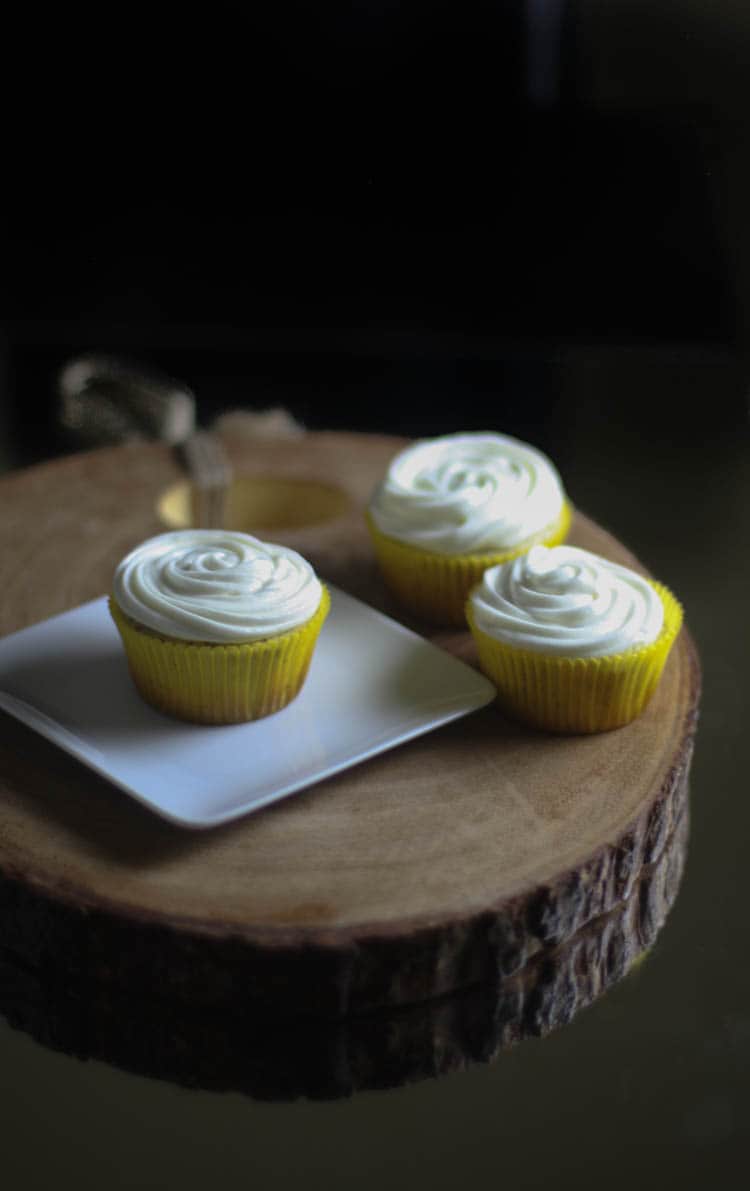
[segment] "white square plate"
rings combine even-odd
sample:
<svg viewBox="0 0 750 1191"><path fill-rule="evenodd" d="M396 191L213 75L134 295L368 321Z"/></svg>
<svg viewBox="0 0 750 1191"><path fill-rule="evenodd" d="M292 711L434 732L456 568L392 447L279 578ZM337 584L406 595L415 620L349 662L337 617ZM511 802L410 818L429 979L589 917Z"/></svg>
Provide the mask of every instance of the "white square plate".
<svg viewBox="0 0 750 1191"><path fill-rule="evenodd" d="M0 706L170 821L193 828L209 828L245 814L488 704L496 693L489 682L470 667L360 601L334 588L330 613L317 645L308 677L301 694L284 710L256 722L229 726L194 726L162 715L141 701L130 679L122 646L103 597L0 640Z"/></svg>

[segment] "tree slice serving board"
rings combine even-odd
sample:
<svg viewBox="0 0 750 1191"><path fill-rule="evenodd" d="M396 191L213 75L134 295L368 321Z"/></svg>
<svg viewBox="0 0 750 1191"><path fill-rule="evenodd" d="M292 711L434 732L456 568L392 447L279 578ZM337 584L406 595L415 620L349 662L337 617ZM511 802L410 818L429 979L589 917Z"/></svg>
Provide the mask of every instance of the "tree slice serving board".
<svg viewBox="0 0 750 1191"><path fill-rule="evenodd" d="M542 1036L566 1024L632 969L654 942L679 890L688 834L688 818L685 814L654 864L644 867L628 899L587 924L561 945L543 947L520 971L412 1005L390 1007L327 1021L285 1017L273 1021L238 1004L234 1012L145 997L107 985L71 981L69 972L56 980L14 961L0 950L0 1014L44 1044L84 1059L94 1058L138 1074L205 1089L240 1092L259 1099L341 1098L362 1090L399 1086L495 1060L502 1052L526 1038Z"/></svg>
<svg viewBox="0 0 750 1191"><path fill-rule="evenodd" d="M543 946L558 945L629 897L644 867L655 864L683 815L700 684L697 655L683 628L653 701L637 722L592 738L537 734L506 721L493 706L344 773L238 823L197 836L164 823L8 716L0 716L0 945L14 960L51 977L199 1006L332 1016L423 1000L497 975L517 973ZM179 466L166 446L136 444L70 457L0 480L3 605L0 633L10 632L107 592L117 560L136 543L189 515ZM471 637L461 632L434 633L402 616L380 583L362 518L364 503L402 440L327 432L285 442L227 441L239 478L228 515L243 528L302 550L324 577L422 632L469 662L476 662ZM639 566L626 549L591 520L577 513L570 541L626 564Z"/></svg>

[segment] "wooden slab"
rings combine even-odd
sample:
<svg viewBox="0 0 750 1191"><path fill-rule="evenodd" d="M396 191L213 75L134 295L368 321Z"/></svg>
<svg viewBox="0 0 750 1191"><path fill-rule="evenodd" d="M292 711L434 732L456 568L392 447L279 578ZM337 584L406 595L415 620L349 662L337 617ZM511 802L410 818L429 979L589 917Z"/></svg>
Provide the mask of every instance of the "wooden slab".
<svg viewBox="0 0 750 1191"><path fill-rule="evenodd" d="M543 947L522 969L419 1004L392 1007L330 1021L290 1018L270 1020L267 1014L248 1013L242 1005L229 1012L137 995L102 984L93 987L84 976L77 982L14 963L10 954L0 951L0 1014L42 1043L83 1059L98 1059L139 1074L203 1089L241 1092L259 1099L342 1098L364 1090L394 1087L492 1061L525 1038L542 1036L568 1023L646 957L678 893L686 852L689 819L684 815L656 862L644 867L629 897L608 913L594 919L561 945Z"/></svg>
<svg viewBox="0 0 750 1191"><path fill-rule="evenodd" d="M653 703L638 721L613 733L589 738L542 736L506 722L493 707L374 760L237 824L196 836L159 821L93 774L7 717L0 722L0 946L29 967L90 985L168 998L193 1006L252 1007L329 1016L424 999L501 974L519 972L542 947L561 945L593 919L625 902L644 868L657 862L683 813L699 692L699 666L689 634L682 630ZM0 632L9 632L106 592L114 566L127 549L164 527L156 512L166 490L181 480L176 460L161 445L137 445L92 452L6 477L0 482L3 607ZM229 442L236 468L256 480L286 478L339 489L340 499L329 502L329 519L294 527L287 507L270 529L255 523L243 527L303 550L325 578L398 617L377 575L361 514L365 501L401 440L342 434L318 434L286 443ZM571 541L632 566L635 559L609 535L579 513ZM468 661L475 659L469 634L444 632L433 639Z"/></svg>

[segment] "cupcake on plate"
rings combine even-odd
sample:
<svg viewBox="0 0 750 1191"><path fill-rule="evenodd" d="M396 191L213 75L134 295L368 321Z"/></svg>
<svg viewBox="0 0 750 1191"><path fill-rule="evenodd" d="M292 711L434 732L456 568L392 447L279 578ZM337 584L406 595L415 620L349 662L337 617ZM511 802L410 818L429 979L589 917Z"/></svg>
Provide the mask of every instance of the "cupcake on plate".
<svg viewBox="0 0 750 1191"><path fill-rule="evenodd" d="M371 500L366 517L384 579L403 605L424 619L437 624L463 626L465 599L486 569L524 553L535 544L555 545L566 538L572 514L558 473L551 461L537 449L509 436L484 432L457 434L419 441L396 456Z"/></svg>
<svg viewBox="0 0 750 1191"><path fill-rule="evenodd" d="M545 730L576 733L607 731L630 722L643 711L654 692L682 622L682 607L666 587L587 551L570 546L536 547L520 558L489 569L468 598L466 613L477 647L481 668L496 686L501 707L519 719Z"/></svg>
<svg viewBox="0 0 750 1191"><path fill-rule="evenodd" d="M109 608L124 644L131 675L142 697L159 710L191 722L222 724L254 720L282 709L298 694L304 682L318 636L330 606L330 597L309 563L293 550L261 541L247 534L216 529L191 529L162 534L143 543L123 558L115 573Z"/></svg>

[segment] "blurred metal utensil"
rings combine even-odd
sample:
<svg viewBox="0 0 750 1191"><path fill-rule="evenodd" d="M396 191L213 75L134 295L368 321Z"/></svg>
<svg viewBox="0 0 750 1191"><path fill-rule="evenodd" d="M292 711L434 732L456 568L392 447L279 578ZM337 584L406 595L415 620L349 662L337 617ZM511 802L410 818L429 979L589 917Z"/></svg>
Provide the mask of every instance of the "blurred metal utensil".
<svg viewBox="0 0 750 1191"><path fill-rule="evenodd" d="M90 444L154 438L172 444L183 442L195 429L196 398L189 388L156 370L148 369L134 362L105 354L87 354L69 361L58 374L57 383L61 423L75 438Z"/></svg>
<svg viewBox="0 0 750 1191"><path fill-rule="evenodd" d="M191 389L161 373L129 360L102 354L88 354L70 361L59 373L57 382L61 422L71 435L88 445L155 438L177 447L191 482L193 523L200 527L219 527L223 525L227 491L232 479L232 468L220 438L211 432L195 429L196 401Z"/></svg>
<svg viewBox="0 0 750 1191"><path fill-rule="evenodd" d="M192 484L193 494L192 508L194 525L201 528L218 528L224 525L226 498L232 475L232 468L224 447L217 435L207 431L196 431L179 446Z"/></svg>

